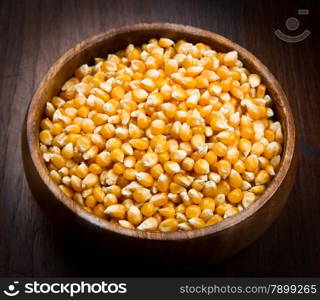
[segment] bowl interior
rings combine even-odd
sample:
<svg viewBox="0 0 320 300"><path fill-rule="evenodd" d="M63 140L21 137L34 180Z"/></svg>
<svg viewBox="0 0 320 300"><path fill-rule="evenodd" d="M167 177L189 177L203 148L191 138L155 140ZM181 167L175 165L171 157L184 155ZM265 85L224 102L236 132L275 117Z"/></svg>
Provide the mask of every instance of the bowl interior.
<svg viewBox="0 0 320 300"><path fill-rule="evenodd" d="M221 231L236 224L249 217L265 204L281 184L289 168L292 159L295 137L294 125L290 108L284 92L275 78L261 62L245 49L225 38L219 35L189 26L163 23L154 23L150 24L138 24L115 29L99 34L80 43L66 53L52 66L40 84L33 98L29 108L27 119L27 136L30 154L41 178L58 200L62 202L75 213L87 221L105 229L133 237L152 239L187 239ZM159 38L167 37L176 41L180 39L195 43L200 42L208 44L215 50L225 52L236 50L245 66L252 72L259 74L267 87L267 91L273 99L273 106L277 119L281 122L284 132L284 146L280 168L262 196L250 206L235 216L215 225L189 232L159 233L142 232L125 229L89 214L73 201L65 196L50 178L40 153L38 136L40 119L44 116L45 103L58 94L63 83L71 77L77 68L83 64L93 64L95 57L105 57L109 54L125 48L130 43L140 45L152 38Z"/></svg>

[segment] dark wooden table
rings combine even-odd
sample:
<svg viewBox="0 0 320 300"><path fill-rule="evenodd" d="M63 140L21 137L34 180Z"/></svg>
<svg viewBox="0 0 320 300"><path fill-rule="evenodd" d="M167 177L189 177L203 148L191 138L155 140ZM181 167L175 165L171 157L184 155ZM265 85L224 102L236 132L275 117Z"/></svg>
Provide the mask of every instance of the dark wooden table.
<svg viewBox="0 0 320 300"><path fill-rule="evenodd" d="M0 276L9 276L197 276L320 276L320 83L320 51L319 26L320 8L316 1L199 1L128 1L124 0L110 1L71 1L67 0L35 1L1 0L0 7L0 191ZM266 64L284 87L295 115L299 144L298 153L299 167L295 184L287 205L281 215L267 232L254 243L233 257L218 264L195 269L189 268L162 267L134 261L131 257L118 257L95 248L88 243L75 241L60 234L35 203L27 185L22 166L20 147L20 133L25 113L33 92L50 65L68 49L81 40L99 32L121 25L154 21L172 22L196 26L224 35L248 49ZM275 36L274 31L278 28L287 34L296 35L308 29L312 34L305 40L295 44L283 42ZM284 24L289 17L298 17L301 26L295 31L288 31ZM309 15L297 15L297 9L309 9Z"/></svg>

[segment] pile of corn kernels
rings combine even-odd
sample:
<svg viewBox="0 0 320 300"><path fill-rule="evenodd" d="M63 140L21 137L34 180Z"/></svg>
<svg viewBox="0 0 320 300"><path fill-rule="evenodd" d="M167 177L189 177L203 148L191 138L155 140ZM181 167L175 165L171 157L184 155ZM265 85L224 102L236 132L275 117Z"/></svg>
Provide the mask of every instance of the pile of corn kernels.
<svg viewBox="0 0 320 300"><path fill-rule="evenodd" d="M138 48L131 44L124 50L108 55L106 59L96 57L94 66L83 65L75 71L75 76L64 84L59 95L46 103L46 117L41 122L41 130L39 136L41 153L53 180L67 197L71 198L90 213L126 228L147 231L171 232L192 230L215 224L238 213L254 202L265 190L268 183L276 173L280 163L283 140L283 135L280 123L271 119L274 113L271 107L272 101L259 75L250 73L238 58L237 52L219 53L202 43L192 44L182 40L175 42L166 38L152 40Z"/></svg>

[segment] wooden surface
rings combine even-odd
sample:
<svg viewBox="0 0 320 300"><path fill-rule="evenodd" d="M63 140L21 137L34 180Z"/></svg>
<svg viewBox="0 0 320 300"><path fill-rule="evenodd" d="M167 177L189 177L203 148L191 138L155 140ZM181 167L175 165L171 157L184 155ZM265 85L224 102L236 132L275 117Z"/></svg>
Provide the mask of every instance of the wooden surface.
<svg viewBox="0 0 320 300"><path fill-rule="evenodd" d="M0 276L9 276L144 276L320 276L320 194L319 186L320 172L320 140L319 59L320 42L317 20L320 10L315 1L279 3L243 1L82 1L8 1L1 1L0 14L0 63L1 67L0 82L0 129L0 173ZM162 267L118 256L73 239L64 237L39 209L31 195L23 173L20 150L20 133L25 112L33 92L50 65L74 44L89 36L116 26L151 21L175 22L195 26L215 32L233 40L249 50L264 62L281 83L287 94L295 116L299 143L299 168L293 191L283 212L270 229L257 241L233 257L223 262L203 268L191 269L187 266L176 268ZM300 18L301 26L293 35L309 29L312 35L298 44L288 44L278 39L273 33L278 27L288 34L285 25L286 18L294 16ZM298 8L309 8L310 16L297 16Z"/></svg>

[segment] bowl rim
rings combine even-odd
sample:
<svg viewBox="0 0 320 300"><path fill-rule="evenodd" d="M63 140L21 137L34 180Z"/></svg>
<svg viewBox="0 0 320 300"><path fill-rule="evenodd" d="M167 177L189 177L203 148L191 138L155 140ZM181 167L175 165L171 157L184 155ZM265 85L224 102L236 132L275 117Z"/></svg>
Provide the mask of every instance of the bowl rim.
<svg viewBox="0 0 320 300"><path fill-rule="evenodd" d="M80 42L63 54L50 68L38 85L30 103L28 108L26 122L27 120L26 132L28 148L32 160L36 170L41 179L47 186L55 198L79 217L87 222L104 230L111 231L114 233L132 238L152 240L182 240L198 238L208 235L216 234L239 224L253 215L265 205L278 189L285 178L292 162L294 153L296 135L294 121L288 100L282 88L279 83L273 75L263 63L247 50L228 39L218 34L205 30L191 26L171 23L157 23L142 23L114 28L92 36ZM61 66L71 59L77 54L94 44L120 34L149 30L165 30L169 31L195 35L202 39L210 39L230 49L236 50L243 61L250 62L263 78L267 88L272 86L272 90L277 94L279 99L278 108L285 111L283 122L286 126L286 130L284 144L284 148L279 169L261 197L247 208L232 217L228 218L217 224L202 228L189 231L180 231L167 233L155 232L146 232L127 229L95 216L85 210L73 200L67 197L52 180L40 153L38 133L39 129L35 119L35 115L42 90L58 71L57 66Z"/></svg>

